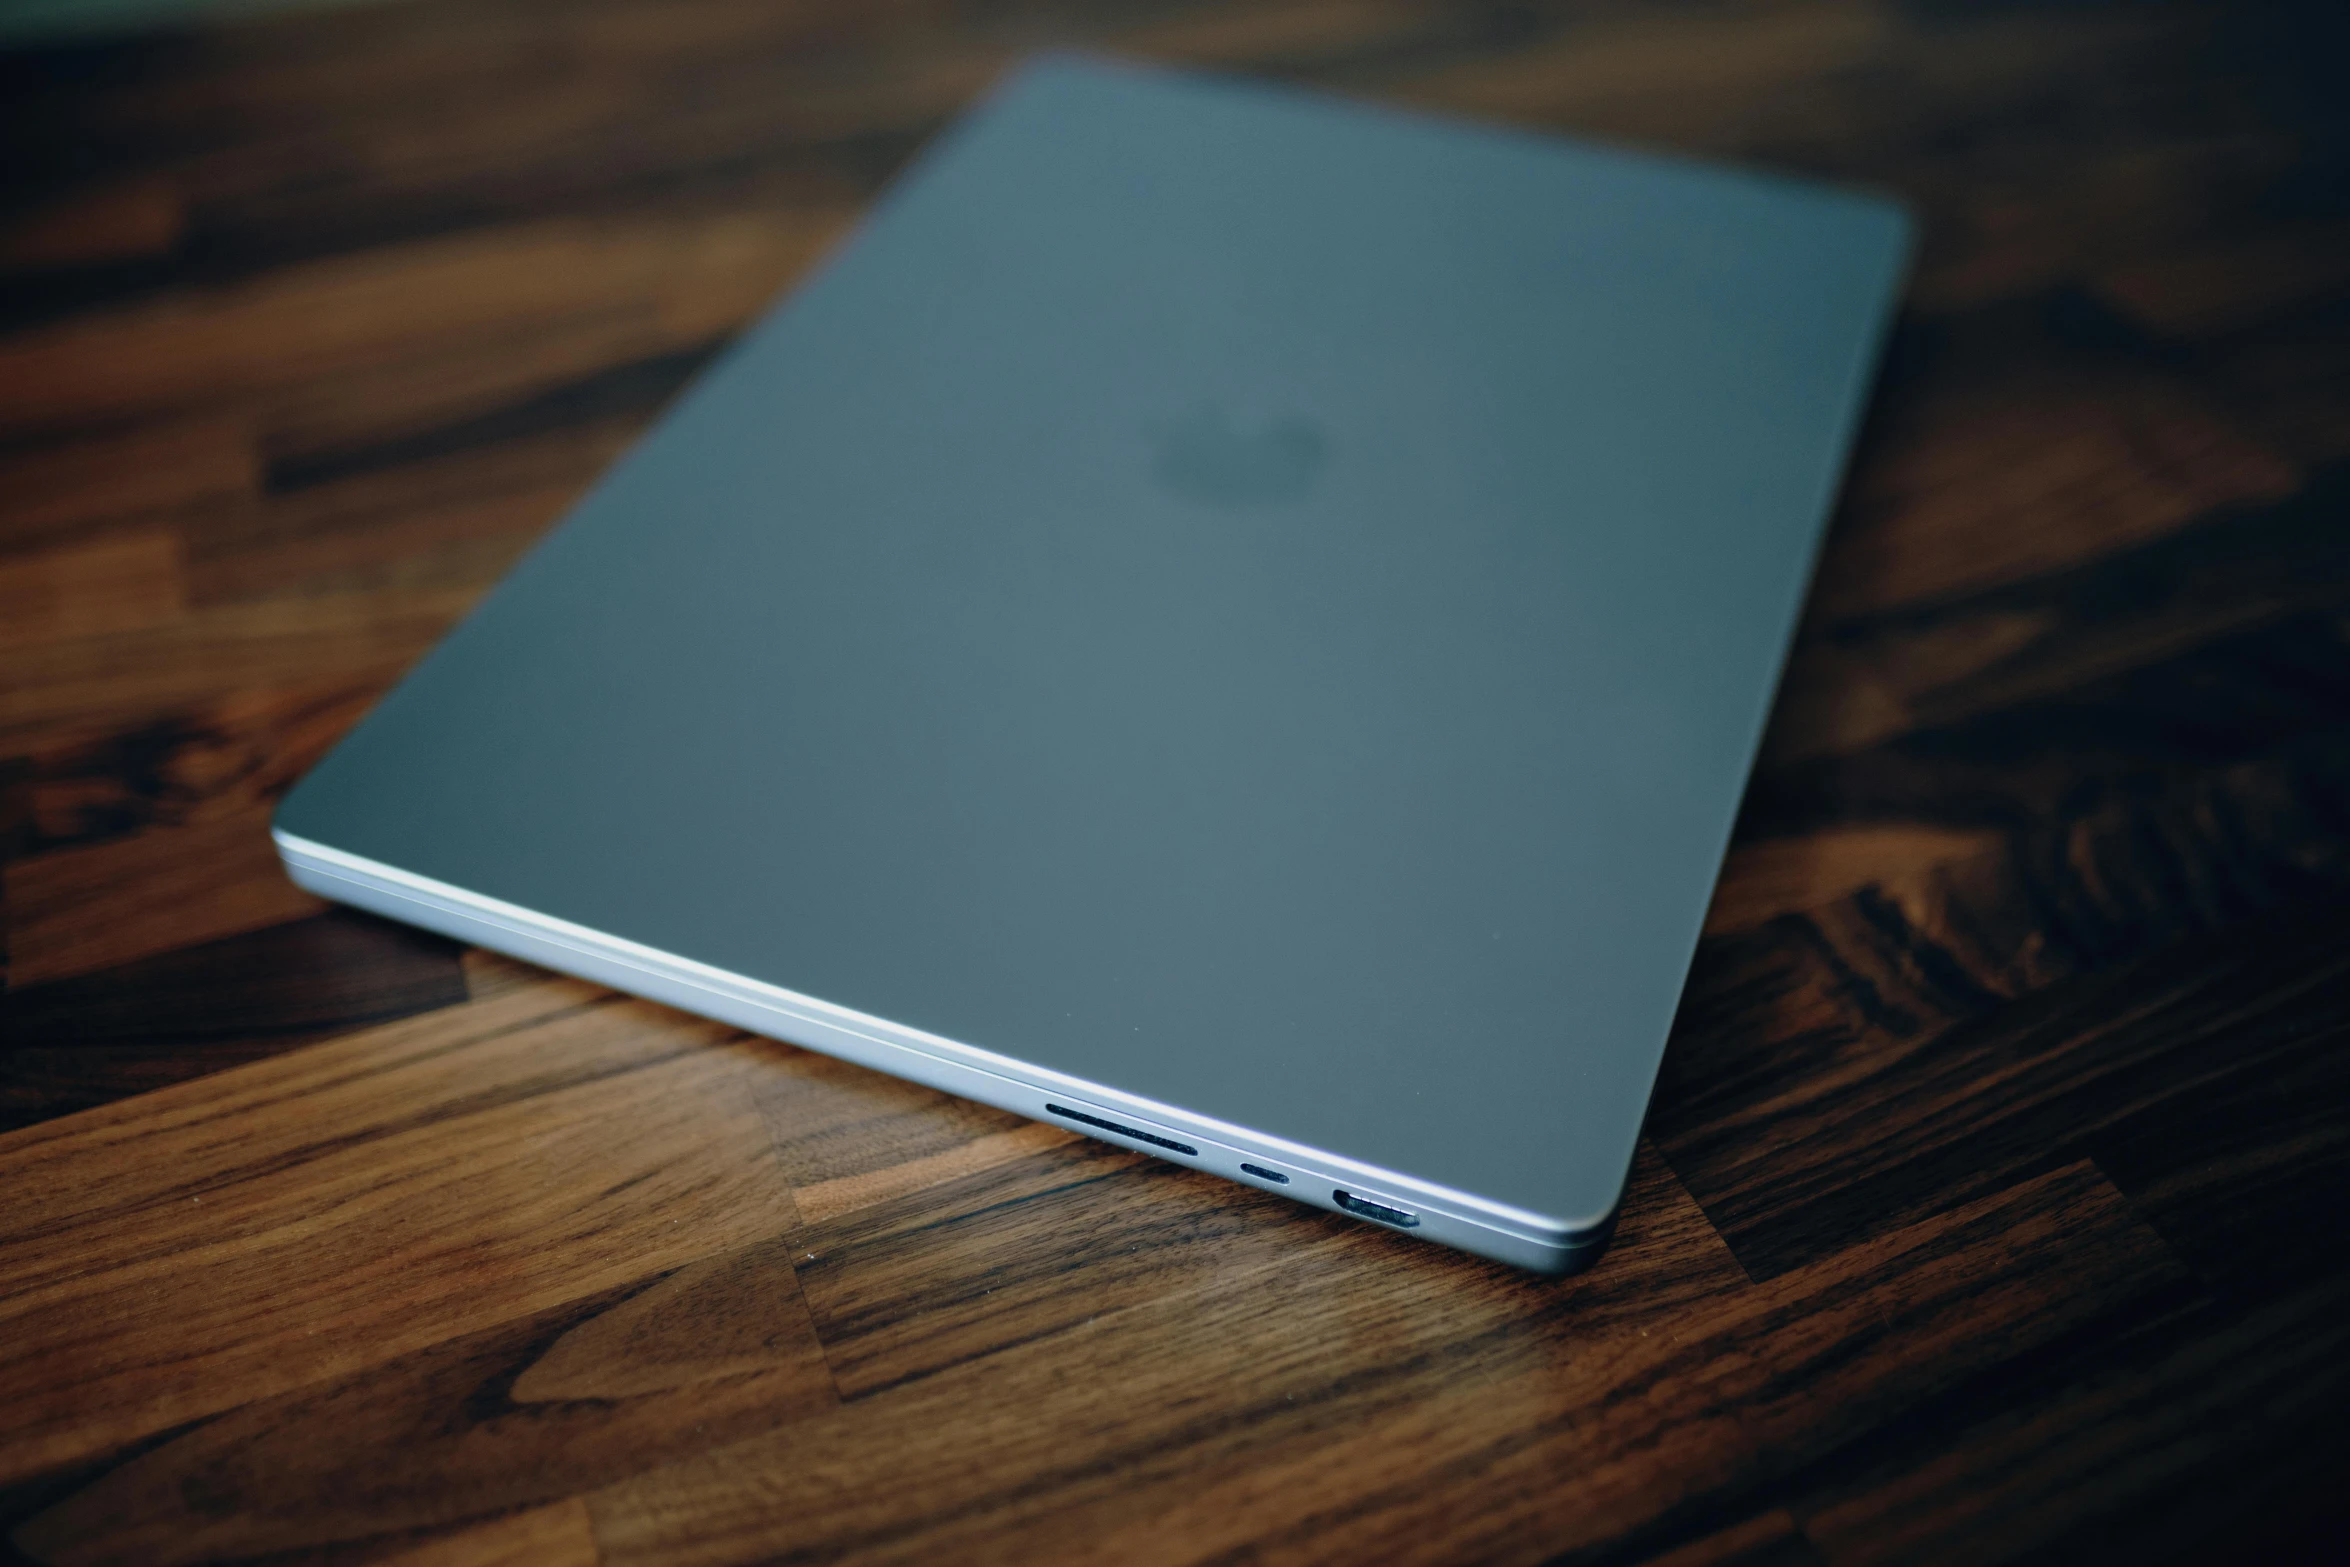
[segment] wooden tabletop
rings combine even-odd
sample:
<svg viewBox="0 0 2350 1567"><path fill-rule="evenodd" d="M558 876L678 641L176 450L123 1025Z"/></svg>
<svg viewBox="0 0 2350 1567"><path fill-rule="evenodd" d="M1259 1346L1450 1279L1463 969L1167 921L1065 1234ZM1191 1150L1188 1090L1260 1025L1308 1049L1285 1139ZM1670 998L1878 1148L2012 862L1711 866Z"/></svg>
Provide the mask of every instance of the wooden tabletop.
<svg viewBox="0 0 2350 1567"><path fill-rule="evenodd" d="M2350 117L2348 13L2328 4L1985 6L1876 0L1449 8L1390 0L815 4L434 0L0 59L0 821L8 979L0 1019L0 1537L33 1563L1488 1562L1824 1563L2314 1559L2350 1521ZM1574 1281L1531 1278L315 902L280 877L264 832L270 802L479 596L715 349L829 245L924 139L1024 50L1069 41L1892 188L1920 209L1925 249L1685 1001L1613 1251Z"/></svg>

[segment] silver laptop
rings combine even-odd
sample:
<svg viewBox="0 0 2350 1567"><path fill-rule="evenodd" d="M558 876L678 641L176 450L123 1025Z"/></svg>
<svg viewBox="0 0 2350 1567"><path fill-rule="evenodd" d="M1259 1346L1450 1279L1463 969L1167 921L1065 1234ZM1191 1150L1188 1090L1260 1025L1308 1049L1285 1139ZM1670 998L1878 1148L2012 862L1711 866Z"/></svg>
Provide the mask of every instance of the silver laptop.
<svg viewBox="0 0 2350 1567"><path fill-rule="evenodd" d="M1668 1031L1897 287L1909 226L1893 206L1829 188L1224 81L1056 58L1022 69L926 152L824 268L749 331L550 537L283 802L276 837L294 880L320 894L1423 1239L1555 1274L1590 1263L1609 1234Z"/></svg>

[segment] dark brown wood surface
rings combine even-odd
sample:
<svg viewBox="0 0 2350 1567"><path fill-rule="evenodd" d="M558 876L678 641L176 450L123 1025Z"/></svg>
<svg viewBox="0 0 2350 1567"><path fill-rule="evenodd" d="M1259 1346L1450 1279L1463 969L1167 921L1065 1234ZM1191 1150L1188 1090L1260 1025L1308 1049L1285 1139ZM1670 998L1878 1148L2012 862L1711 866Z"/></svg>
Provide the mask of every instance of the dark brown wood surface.
<svg viewBox="0 0 2350 1567"><path fill-rule="evenodd" d="M1397 0L896 1L866 5L435 0L0 58L0 844L7 970L0 1029L0 1535L13 1559L52 1564L892 1561L1931 1563L2324 1560L2350 1528L2350 27L2336 4L1963 5L1932 0L1426 5ZM1053 43L1087 44L1890 187L1923 214L1924 254L1690 984L1614 1251L1579 1280L1529 1278L314 902L278 875L264 832L269 804L505 568L715 349L839 235L894 169L1012 58Z"/></svg>

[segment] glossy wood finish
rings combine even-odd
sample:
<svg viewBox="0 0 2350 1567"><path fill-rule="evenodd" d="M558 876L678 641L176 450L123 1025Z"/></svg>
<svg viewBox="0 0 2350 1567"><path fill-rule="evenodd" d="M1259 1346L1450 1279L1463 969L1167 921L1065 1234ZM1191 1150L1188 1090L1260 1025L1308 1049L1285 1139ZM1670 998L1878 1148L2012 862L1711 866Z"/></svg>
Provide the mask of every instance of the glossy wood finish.
<svg viewBox="0 0 2350 1567"><path fill-rule="evenodd" d="M2032 6L1841 0L1442 7L1399 0L1134 0L1106 6L450 0L18 57L0 63L10 177L0 241L0 811L8 985L0 1019L0 1530L14 1559L52 1564L892 1561L1876 1563L2309 1559L2350 1532L2350 1247L2350 106L2340 12L2321 5ZM268 805L484 589L733 330L819 254L921 140L1021 50L1077 42L1885 185L1921 208L1925 254L1691 983L1615 1250L1582 1279L1538 1281L313 902L277 874L264 835Z"/></svg>

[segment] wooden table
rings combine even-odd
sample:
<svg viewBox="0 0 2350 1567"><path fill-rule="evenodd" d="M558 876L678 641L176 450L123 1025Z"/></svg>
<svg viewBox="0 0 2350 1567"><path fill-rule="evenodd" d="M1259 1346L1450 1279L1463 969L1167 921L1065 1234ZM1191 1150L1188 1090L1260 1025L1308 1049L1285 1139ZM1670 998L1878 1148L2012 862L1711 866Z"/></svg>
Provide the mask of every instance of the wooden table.
<svg viewBox="0 0 2350 1567"><path fill-rule="evenodd" d="M56 1564L886 1561L1859 1563L2311 1559L2349 1533L2350 1245L2350 29L2327 4L2022 7L1851 0L1449 9L1398 0L816 5L451 0L24 55L0 63L9 182L0 239L0 817L9 987L0 1002L0 1527L17 1559ZM316 903L280 878L264 835L269 803L505 568L719 345L830 243L921 141L1023 50L1080 42L1891 187L1922 211L1926 249L1691 982L1615 1249L1585 1278L1542 1282Z"/></svg>

